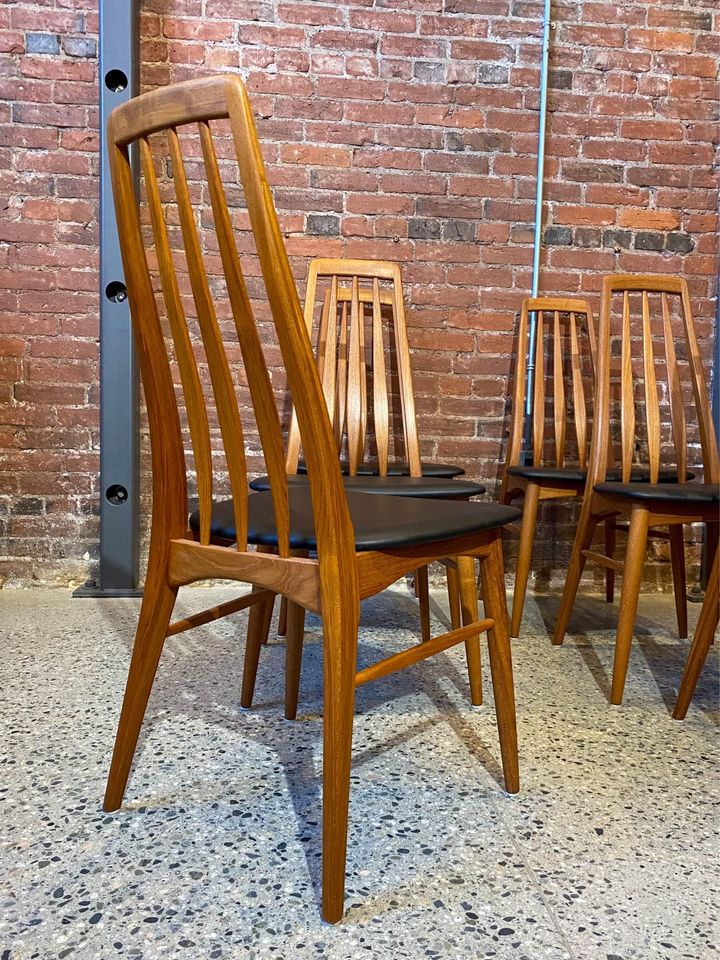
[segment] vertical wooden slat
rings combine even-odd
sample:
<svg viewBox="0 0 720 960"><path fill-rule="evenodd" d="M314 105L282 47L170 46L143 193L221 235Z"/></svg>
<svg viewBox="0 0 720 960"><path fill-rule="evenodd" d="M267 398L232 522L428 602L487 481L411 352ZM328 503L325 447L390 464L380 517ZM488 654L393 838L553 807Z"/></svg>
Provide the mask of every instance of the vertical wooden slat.
<svg viewBox="0 0 720 960"><path fill-rule="evenodd" d="M168 128L168 137L179 216L191 286L209 369L227 464L233 502L238 551L247 550L247 508L248 482L244 449L244 440L236 395L211 296L188 188L184 165L177 134L174 128Z"/></svg>
<svg viewBox="0 0 720 960"><path fill-rule="evenodd" d="M582 360L580 352L576 316L575 312L570 312L569 322L570 326L570 342L573 401L575 430L578 450L579 466L584 469L587 464L587 415L583 382Z"/></svg>
<svg viewBox="0 0 720 960"><path fill-rule="evenodd" d="M355 476L362 461L362 382L364 375L361 357L361 333L360 329L361 315L358 278L353 276L352 284L349 337L349 364L347 402L346 406L349 468L349 476Z"/></svg>
<svg viewBox="0 0 720 960"><path fill-rule="evenodd" d="M326 292L323 302L318 343L318 367L326 404L331 423L334 419L336 396L337 355L337 278L333 276L330 291Z"/></svg>
<svg viewBox="0 0 720 960"><path fill-rule="evenodd" d="M293 404L287 444L286 463L286 474L296 474L298 469L301 441L296 407ZM317 283L317 272L312 261L308 273L304 311L304 320L308 336L311 340L314 320Z"/></svg>
<svg viewBox="0 0 720 960"><path fill-rule="evenodd" d="M380 296L378 279L374 278L372 293L373 298L372 309L373 379L373 418L380 476L386 476L388 467L389 435L389 412L387 382Z"/></svg>
<svg viewBox="0 0 720 960"><path fill-rule="evenodd" d="M622 479L623 484L629 482L633 458L635 435L635 414L630 327L630 308L628 291L623 291L623 302L621 356L621 457Z"/></svg>
<svg viewBox="0 0 720 960"><path fill-rule="evenodd" d="M213 216L229 298L239 342L270 483L278 538L278 549L280 556L289 556L289 511L285 463L280 422L272 386L240 263L209 123L199 123L199 130L207 176Z"/></svg>
<svg viewBox="0 0 720 960"><path fill-rule="evenodd" d="M183 309L154 167L151 148L146 138L140 138L139 148L163 294L180 374L196 471L200 521L200 543L209 544L212 508L212 458L208 419L200 380Z"/></svg>
<svg viewBox="0 0 720 960"><path fill-rule="evenodd" d="M697 420L703 459L703 478L705 483L720 483L720 466L718 442L709 401L709 395L694 324L687 281L683 279L679 282L683 321L687 345L687 355L697 415Z"/></svg>
<svg viewBox="0 0 720 960"><path fill-rule="evenodd" d="M545 388L544 357L544 329L543 312L538 310L536 324L535 366L533 390L533 464L537 466L541 465L543 457L543 449L545 418Z"/></svg>
<svg viewBox="0 0 720 960"><path fill-rule="evenodd" d="M409 348L401 273L399 266L395 265L393 280L393 320L399 389L404 428L404 437L410 476L417 477L423 476L420 458L420 445L417 427Z"/></svg>
<svg viewBox="0 0 720 960"><path fill-rule="evenodd" d="M669 393L670 412L673 438L679 482L684 483L687 477L687 447L686 424L684 409L684 404L673 335L669 305L667 293L663 292L661 296L665 353Z"/></svg>
<svg viewBox="0 0 720 960"><path fill-rule="evenodd" d="M360 427L359 450L360 454L358 466L363 462L367 433L368 383L366 349L365 316L365 305L360 298L358 311L359 325L360 371L359 383L360 387Z"/></svg>
<svg viewBox="0 0 720 960"><path fill-rule="evenodd" d="M348 382L348 326L347 303L343 302L340 311L340 328L338 342L338 359L336 379L336 399L334 425L334 430L338 452L340 452L346 423L346 413Z"/></svg>
<svg viewBox="0 0 720 960"><path fill-rule="evenodd" d="M650 478L650 483L657 483L659 472L660 446L660 430L659 407L657 389L648 291L642 291L643 359L647 437Z"/></svg>
<svg viewBox="0 0 720 960"><path fill-rule="evenodd" d="M564 462L566 439L566 428L567 416L565 396L565 389L563 371L563 359L560 322L560 312L555 309L553 323L553 395L556 461L557 467L562 467Z"/></svg>

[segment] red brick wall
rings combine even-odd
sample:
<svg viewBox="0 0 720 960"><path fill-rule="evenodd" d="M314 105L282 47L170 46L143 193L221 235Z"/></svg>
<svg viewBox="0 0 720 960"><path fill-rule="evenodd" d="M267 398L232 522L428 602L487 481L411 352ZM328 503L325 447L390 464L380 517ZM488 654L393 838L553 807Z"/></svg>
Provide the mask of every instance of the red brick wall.
<svg viewBox="0 0 720 960"><path fill-rule="evenodd" d="M407 284L416 388L425 456L462 462L473 477L496 479L507 425L506 402L516 312L530 285L541 3L517 0L390 0L383 3L253 0L142 0L142 80L145 88L224 69L246 76L299 281L311 255L378 256L402 261ZM95 0L52 0L10 3L0 0L2 212L0 251L0 581L84 579L97 557L97 21ZM690 281L701 340L708 359L713 330L717 192L712 169L718 98L718 33L713 31L714 1L615 3L554 3L542 290L596 296L604 271L682 272ZM551 537L538 544L548 570L563 561Z"/></svg>

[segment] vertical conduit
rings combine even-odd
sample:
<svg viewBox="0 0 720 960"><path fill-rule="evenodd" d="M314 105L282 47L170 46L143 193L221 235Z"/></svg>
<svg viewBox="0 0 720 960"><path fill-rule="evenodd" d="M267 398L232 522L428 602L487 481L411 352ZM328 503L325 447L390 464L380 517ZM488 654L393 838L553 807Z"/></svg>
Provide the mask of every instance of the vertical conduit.
<svg viewBox="0 0 720 960"><path fill-rule="evenodd" d="M542 218L547 107L548 74L551 16L551 0L544 0L540 93L536 185L532 281L531 296L535 297L538 293L542 239ZM533 311L529 316L528 355L526 359L525 425L524 438L525 461L530 462L532 458L532 433L531 426L535 364L535 350L537 327L537 316Z"/></svg>

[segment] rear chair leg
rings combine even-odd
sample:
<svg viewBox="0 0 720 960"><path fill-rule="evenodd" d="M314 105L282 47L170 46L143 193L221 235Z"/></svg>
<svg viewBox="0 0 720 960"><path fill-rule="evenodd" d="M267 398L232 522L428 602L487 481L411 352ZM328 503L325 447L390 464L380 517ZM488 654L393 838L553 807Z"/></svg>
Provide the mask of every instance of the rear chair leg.
<svg viewBox="0 0 720 960"><path fill-rule="evenodd" d="M720 619L720 566L716 558L709 576L704 600L696 628L693 641L685 667L673 716L677 720L681 720L685 717Z"/></svg>
<svg viewBox="0 0 720 960"><path fill-rule="evenodd" d="M687 608L687 592L685 558L683 530L683 524L669 526L671 561L673 578L675 603L678 632L680 639L687 639L688 635Z"/></svg>
<svg viewBox="0 0 720 960"><path fill-rule="evenodd" d="M250 708L252 704L259 660L261 646L267 639L274 602L274 594L255 603L250 609L248 620L247 636L241 695L241 707ZM253 585L252 592L258 592L261 588Z"/></svg>
<svg viewBox="0 0 720 960"><path fill-rule="evenodd" d="M493 619L494 625L488 632L488 644L505 785L507 792L513 794L519 792L519 763L518 758L515 701L504 574L504 561L499 533L491 546L490 553L479 561L486 615Z"/></svg>
<svg viewBox="0 0 720 960"><path fill-rule="evenodd" d="M474 558L465 556L456 558L458 575L462 623L465 625L479 621L478 594ZM482 669L481 661L480 638L479 633L465 641L465 645L472 705L481 706L483 702Z"/></svg>
<svg viewBox="0 0 720 960"><path fill-rule="evenodd" d="M288 609L286 644L285 712L285 718L292 721L296 718L299 693L306 608L289 600Z"/></svg>
<svg viewBox="0 0 720 960"><path fill-rule="evenodd" d="M428 574L428 566L419 567L415 572L415 593L419 602L421 629L421 638L424 643L431 638L430 625L429 591Z"/></svg>
<svg viewBox="0 0 720 960"><path fill-rule="evenodd" d="M448 601L451 626L453 630L459 628L461 624L460 589L458 572L454 560L450 560L447 564L446 569Z"/></svg>
<svg viewBox="0 0 720 960"><path fill-rule="evenodd" d="M616 521L614 516L607 518L604 523L605 541L605 553L607 557L614 558L616 543ZM610 603L614 603L615 570L608 567L605 571L606 602Z"/></svg>
<svg viewBox="0 0 720 960"><path fill-rule="evenodd" d="M637 610L643 567L646 555L649 515L648 511L641 508L634 507L631 514L623 577L616 642L610 703L618 706L622 701Z"/></svg>
<svg viewBox="0 0 720 960"><path fill-rule="evenodd" d="M582 574L586 561L583 553L590 545L598 521L591 516L584 518L582 514L573 544L572 552L562 598L556 621L552 644L558 645L563 643Z"/></svg>
<svg viewBox="0 0 720 960"><path fill-rule="evenodd" d="M124 697L105 794L103 808L107 811L117 810L121 805L140 731L177 594L177 588L168 586L164 564L162 571L155 575L149 574L145 587ZM151 555L150 571L154 567Z"/></svg>

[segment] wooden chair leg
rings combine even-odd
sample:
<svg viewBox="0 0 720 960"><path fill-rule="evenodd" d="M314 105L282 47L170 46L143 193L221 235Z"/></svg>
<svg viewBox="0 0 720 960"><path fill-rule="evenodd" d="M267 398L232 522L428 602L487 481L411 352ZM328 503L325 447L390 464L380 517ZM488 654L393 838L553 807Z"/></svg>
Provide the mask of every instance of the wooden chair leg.
<svg viewBox="0 0 720 960"><path fill-rule="evenodd" d="M297 603L289 602L287 607L288 611L286 642L285 711L285 719L292 720L296 719L301 670L305 619L306 609Z"/></svg>
<svg viewBox="0 0 720 960"><path fill-rule="evenodd" d="M451 629L458 629L461 625L461 615L460 594L459 577L457 567L449 564L446 569L448 600L451 625Z"/></svg>
<svg viewBox="0 0 720 960"><path fill-rule="evenodd" d="M644 562L646 557L649 520L649 511L634 506L631 514L624 568L616 641L610 702L618 706L622 701L636 616Z"/></svg>
<svg viewBox="0 0 720 960"><path fill-rule="evenodd" d="M474 561L472 557L456 557L457 565L462 623L468 624L479 620L479 612L477 586ZM465 646L471 696L471 703L475 706L481 706L483 702L482 673L480 642L479 634L465 641Z"/></svg>
<svg viewBox="0 0 720 960"><path fill-rule="evenodd" d="M323 663L324 686L323 731L323 840L322 863L322 916L327 923L337 923L343 914L352 739L359 612L359 601L347 592L322 601L324 642Z"/></svg>
<svg viewBox="0 0 720 960"><path fill-rule="evenodd" d="M523 516L519 544L513 597L510 636L515 640L519 635L531 562L538 509L540 489L539 485L530 483L526 489L523 504Z"/></svg>
<svg viewBox="0 0 720 960"><path fill-rule="evenodd" d="M720 620L720 568L716 554L713 566L709 575L704 599L691 647L684 670L679 690L677 702L673 714L674 719L682 721L685 717L701 672Z"/></svg>
<svg viewBox="0 0 720 960"><path fill-rule="evenodd" d="M241 707L250 708L252 704L259 660L261 646L267 640L274 602L274 595L259 601L252 606L249 613L241 695ZM251 592L256 592L261 588L254 586Z"/></svg>
<svg viewBox="0 0 720 960"><path fill-rule="evenodd" d="M614 558L616 545L616 520L614 516L606 519L604 524L605 542L605 554L610 558ZM610 603L614 603L615 570L606 567L605 574L606 602Z"/></svg>
<svg viewBox="0 0 720 960"><path fill-rule="evenodd" d="M171 588L167 583L163 564L162 571L154 576L149 574L145 587L124 697L104 799L103 810L110 811L118 809L121 805L140 731L177 594L177 588ZM152 553L149 570L153 570Z"/></svg>
<svg viewBox="0 0 720 960"><path fill-rule="evenodd" d="M429 595L428 570L427 566L419 567L415 572L415 593L419 603L421 630L421 638L424 643L431 638L430 626L430 618Z"/></svg>
<svg viewBox="0 0 720 960"><path fill-rule="evenodd" d="M682 524L674 524L669 526L671 560L678 634L681 639L687 639L688 635L687 606L687 591L685 557L683 530Z"/></svg>
<svg viewBox="0 0 720 960"><path fill-rule="evenodd" d="M281 598L278 620L277 634L279 638L287 636L288 622L288 602L286 597Z"/></svg>
<svg viewBox="0 0 720 960"><path fill-rule="evenodd" d="M517 747L516 713L504 573L504 562L500 536L492 544L490 554L480 560L480 567L485 609L485 614L494 620L494 627L488 631L488 639L490 662L506 791L511 794L519 792L519 765Z"/></svg>
<svg viewBox="0 0 720 960"><path fill-rule="evenodd" d="M556 645L562 644L567 628L586 560L583 553L590 545L598 520L591 516L584 517L581 515L573 546L560 607L558 611L552 643Z"/></svg>

